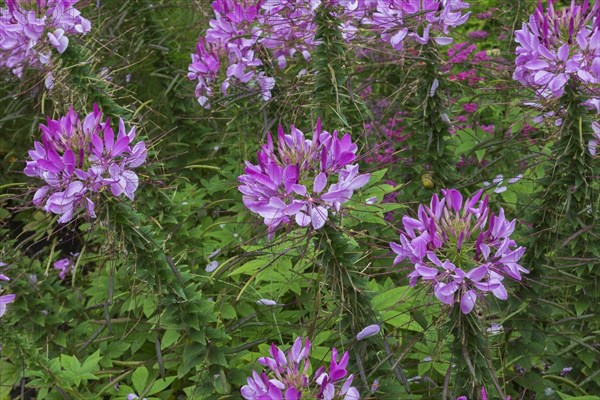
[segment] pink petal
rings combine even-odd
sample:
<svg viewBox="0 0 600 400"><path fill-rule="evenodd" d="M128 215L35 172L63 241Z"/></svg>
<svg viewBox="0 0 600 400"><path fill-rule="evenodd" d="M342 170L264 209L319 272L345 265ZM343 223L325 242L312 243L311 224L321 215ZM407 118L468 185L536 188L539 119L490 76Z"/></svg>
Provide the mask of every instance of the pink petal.
<svg viewBox="0 0 600 400"><path fill-rule="evenodd" d="M460 304L461 311L463 314L467 314L471 312L476 302L476 294L474 290L468 290L462 297Z"/></svg>

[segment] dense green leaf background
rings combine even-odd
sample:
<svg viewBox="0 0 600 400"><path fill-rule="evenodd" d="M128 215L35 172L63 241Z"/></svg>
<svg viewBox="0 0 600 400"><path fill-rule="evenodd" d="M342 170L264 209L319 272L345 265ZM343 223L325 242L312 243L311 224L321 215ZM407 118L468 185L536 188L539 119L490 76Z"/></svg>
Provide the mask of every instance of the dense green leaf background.
<svg viewBox="0 0 600 400"><path fill-rule="evenodd" d="M535 115L522 104L533 96L512 81L513 33L534 7L536 1L472 1L473 15L494 8L494 19L473 19L453 33L458 42L468 41L468 31L485 29L490 35L474 44L492 57L492 67L457 65L446 74L439 71L448 60L447 49L434 47L425 54L427 69L411 56L400 61L389 50L378 59L361 59L341 41L335 26L323 14L319 34L331 44L316 51L312 65L298 60L276 74L278 82L273 99L266 103L243 91L218 100L211 111L202 110L194 96L194 83L186 78L190 55L213 14L208 1L176 0L104 0L83 2L82 12L92 21L93 31L83 39L74 39L62 59L57 91L47 92L37 72L28 70L22 82L0 74L0 259L10 264L11 281L6 288L18 297L0 321L0 399L125 399L130 392L149 399L240 399L239 390L273 341L286 349L299 334L313 339L313 365L330 358L332 346L350 351L357 386L365 399L440 399L445 380L460 362L450 349L457 340L444 326L449 312L423 287L409 287L406 276L413 268L407 262L394 266L388 242L397 241L402 215L412 214L442 188L454 187L470 195L501 174L507 179L522 174L523 178L498 194L486 188L494 208L503 207L509 219L517 219L516 241L528 248L526 266L532 274L511 288L507 303L488 298L488 313L481 316L482 332L498 382L513 399L598 399L600 394L600 319L598 314L600 251L598 158L588 157L572 175L552 176L565 135L550 122L537 124L527 137L521 133ZM351 131L361 150L361 168L373 175L368 185L355 194L344 215L321 232L285 228L269 241L264 224L244 208L237 186L244 160L256 161L256 151L278 124L310 132L320 115L327 130ZM141 182L134 202L114 198L99 205L95 221L81 218L65 225L30 204L36 185L22 173L24 162L46 116L57 119L72 106L83 115L96 102L115 122L118 116L136 127L149 148L149 160L139 172ZM410 137L393 145L396 162L376 162L378 147L385 138L381 128L399 112L405 112L401 124ZM468 66L486 80L473 86L447 77ZM51 263L69 256L77 267L62 282ZM354 337L365 325L380 322L383 334L360 342ZM573 209L557 213L571 184L576 186ZM440 114L466 118L452 135ZM427 97L434 76L442 80L436 98ZM450 384L452 399L466 392L458 381ZM321 75L296 76L303 67L321 71ZM478 112L466 115L462 105L477 102ZM547 235L536 229L545 223L557 228ZM275 307L256 304L261 298L276 301ZM560 128L579 134L579 123ZM205 271L211 261L219 262L215 272ZM486 376L490 398L498 398ZM572 235L588 224L592 227L572 239ZM590 117L583 114L581 126L589 127ZM357 96L368 85L373 95ZM495 128L491 134L480 128L491 123ZM333 81L326 75L332 66L336 68ZM503 325L499 333L488 329L494 324ZM374 195L378 203L365 204Z"/></svg>

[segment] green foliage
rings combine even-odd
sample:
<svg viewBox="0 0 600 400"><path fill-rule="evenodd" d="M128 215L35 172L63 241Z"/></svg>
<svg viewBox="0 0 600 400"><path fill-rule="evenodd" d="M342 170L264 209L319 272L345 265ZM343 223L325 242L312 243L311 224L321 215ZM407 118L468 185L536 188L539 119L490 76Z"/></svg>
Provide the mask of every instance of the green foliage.
<svg viewBox="0 0 600 400"><path fill-rule="evenodd" d="M209 17L209 6L197 1L102 0L98 10L92 2L82 12L91 16L94 31L82 40L72 40L56 67L56 89L48 93L36 71L27 71L24 80L2 82L0 125L0 260L10 264L2 289L18 295L0 321L0 399L26 398L55 399L125 398L131 393L150 400L239 398L239 390L273 341L285 349L300 335L312 338L312 368L331 358L331 347L350 351L354 384L365 398L408 399L454 398L467 393L474 397L485 384L491 399L503 392L517 398L594 400L600 387L598 336L598 204L598 160L587 153L593 116L578 106L577 92L562 104L568 116L558 128L552 119L533 124L536 112L521 106L529 94L512 87L511 71L500 67L511 63L512 43L497 37L525 18L534 4L519 2L509 9L492 0L473 3L473 14L498 6L494 19L474 19L456 32L457 42L473 29L488 29L491 35L479 44L492 61L471 67L486 81L470 85L454 77L463 65L444 70L447 48L436 46L410 46L401 54L369 44L361 57L341 36L339 20L325 2L317 9L317 38L321 41L308 64L295 58L284 71L265 64L263 68L278 79L273 99L263 104L244 92L235 93L216 102L211 113L200 109L193 95L193 84L184 77L190 54ZM504 303L486 296L487 315L463 317L456 308L452 314L423 286L410 287L406 275L415 267L406 261L394 266L388 242L397 240L402 218L447 186L469 194L484 187L494 208L503 206L509 219L517 218L514 238L527 248L525 267L531 270L529 277L509 288L510 299ZM140 184L135 201L113 199L100 205L95 220L78 219L67 225L57 225L56 218L30 206L35 186L22 173L24 159L46 116L57 117L73 106L82 115L96 102L113 121L122 116L149 145L149 161L140 172ZM295 228L282 229L268 241L264 224L245 209L236 185L245 159L255 163L255 152L278 123L309 131L320 116L325 129L350 131L359 143L361 169L369 170L371 180L319 231ZM52 263L67 256L76 267L61 281ZM378 146L389 141L394 158L383 167L377 162ZM382 333L358 342L355 335L369 324L379 324ZM401 119L398 138L386 124ZM476 102L478 111L466 114L462 106ZM505 191L490 183L501 174ZM506 183L520 174L519 182Z"/></svg>

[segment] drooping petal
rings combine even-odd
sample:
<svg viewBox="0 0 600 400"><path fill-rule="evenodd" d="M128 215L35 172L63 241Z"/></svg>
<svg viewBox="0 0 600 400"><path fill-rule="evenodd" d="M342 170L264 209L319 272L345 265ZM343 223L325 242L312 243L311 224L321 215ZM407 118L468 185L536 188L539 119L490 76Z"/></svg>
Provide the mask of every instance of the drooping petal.
<svg viewBox="0 0 600 400"><path fill-rule="evenodd" d="M463 314L467 314L471 312L475 305L476 301L476 294L474 290L470 290L463 294L460 304L461 311Z"/></svg>

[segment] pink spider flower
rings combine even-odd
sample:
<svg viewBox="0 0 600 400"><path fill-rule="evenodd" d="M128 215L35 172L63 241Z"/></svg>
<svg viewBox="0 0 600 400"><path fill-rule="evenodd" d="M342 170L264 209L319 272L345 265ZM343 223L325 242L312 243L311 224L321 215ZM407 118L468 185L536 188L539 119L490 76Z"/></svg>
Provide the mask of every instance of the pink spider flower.
<svg viewBox="0 0 600 400"><path fill-rule="evenodd" d="M418 44L425 45L432 39L440 45L450 44L453 40L448 35L450 29L462 25L468 20L470 12L463 14L462 10L469 8L469 4L461 0L377 0L376 8L371 17L366 17L364 22L372 27L372 30L379 33L382 40L389 43L395 50L401 50L405 39L409 38Z"/></svg>
<svg viewBox="0 0 600 400"><path fill-rule="evenodd" d="M6 0L6 8L0 8L0 68L7 68L17 77L22 78L25 67L31 67L47 71L46 86L51 89L53 82L51 71L52 63L52 48L61 54L65 52L69 44L69 36L84 35L90 31L91 25L90 21L82 17L80 12L73 6L80 0Z"/></svg>
<svg viewBox="0 0 600 400"><path fill-rule="evenodd" d="M360 395L357 389L352 386L353 374L348 375L346 368L349 361L349 353L345 352L338 361L338 351L333 347L331 361L329 367L323 366L319 367L312 376L309 375L310 367L309 355L311 343L307 338L304 342L298 337L290 350L286 354L272 343L270 350L270 357L262 357L257 360L260 364L267 367L270 371L258 373L254 370L251 377L247 378L247 384L241 388L241 396L247 400L296 400L314 398L329 400L358 400Z"/></svg>
<svg viewBox="0 0 600 400"><path fill-rule="evenodd" d="M463 203L463 197L456 189L442 190L442 200L435 193L429 206L419 205L417 220L406 215L402 219L404 229L400 235L400 243L390 243L391 248L396 254L394 265L407 258L414 266L414 271L409 274L409 284L414 287L419 280L432 287L435 296L445 304L452 306L459 302L461 311L466 314L472 311L478 298L489 292L502 301L509 297L502 281L506 278L519 281L523 278L520 274L529 272L518 263L526 248L516 246L516 242L510 238L515 228L516 221L506 221L502 207L497 215L491 214L487 195L482 199L482 190L478 191L472 198L467 198Z"/></svg>
<svg viewBox="0 0 600 400"><path fill-rule="evenodd" d="M285 134L281 125L278 130L278 141L277 152L270 132L266 143L258 153L258 166L246 161L245 173L238 178L240 184L238 188L243 195L243 202L248 209L264 218L264 222L268 227L269 237L272 238L276 229L281 225L296 223L302 227L310 225L315 229L321 229L327 221L329 212L339 213L342 205L350 200L355 190L359 189L368 183L370 174L359 174L359 164L352 164L356 159L357 145L352 142L350 134L346 134L339 139L337 130L332 134L323 130L319 119L315 128L312 139L306 139L303 133L292 125L290 134Z"/></svg>
<svg viewBox="0 0 600 400"><path fill-rule="evenodd" d="M516 50L516 68L512 78L535 91L542 98L561 98L569 81L577 86L580 90L596 100L600 98L599 86L600 82L600 2L595 2L593 6L589 6L589 1L585 0L582 5L576 5L574 0L569 7L557 11L550 0L545 11L540 0L528 22L523 22L522 29L515 32L515 39L519 45Z"/></svg>
<svg viewBox="0 0 600 400"><path fill-rule="evenodd" d="M78 209L84 209L88 217L95 218L95 206L91 196L100 192L107 186L115 197L124 194L132 201L139 182L138 176L131 170L144 163L147 153L145 143L141 141L132 146L135 135L135 127L127 133L123 120L119 118L119 130L116 138L109 119L102 123L102 113L95 103L93 112L87 115L83 122L71 107L67 115L57 120L47 119L47 125L39 125L42 132L41 143L36 141L33 150L28 151L30 158L24 170L25 175L41 179L44 183L36 192L33 199L34 205L42 207L44 211L60 215L59 223L65 223L71 220Z"/></svg>
<svg viewBox="0 0 600 400"><path fill-rule="evenodd" d="M195 54L192 54L192 62L189 67L188 79L197 80L196 95L198 102L205 108L210 108L210 98L217 92L214 88L219 80L221 93L226 96L232 86L241 86L258 92L264 101L270 100L272 90L275 86L275 78L267 75L263 68L267 57L281 69L285 68L289 59L300 53L305 60L310 60L310 51L318 44L315 40L316 26L314 22L315 9L310 2L289 1L217 0L212 3L214 18L209 22L210 26L204 37L200 37ZM221 65L227 65L224 69L225 79L218 77Z"/></svg>

